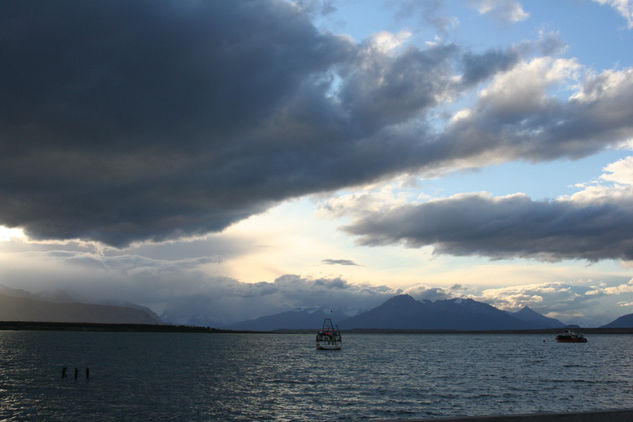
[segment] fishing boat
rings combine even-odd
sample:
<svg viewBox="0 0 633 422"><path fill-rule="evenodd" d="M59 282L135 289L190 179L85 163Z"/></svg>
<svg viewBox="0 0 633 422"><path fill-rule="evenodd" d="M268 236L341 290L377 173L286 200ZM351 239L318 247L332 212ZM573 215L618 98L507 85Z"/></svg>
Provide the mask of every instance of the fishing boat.
<svg viewBox="0 0 633 422"><path fill-rule="evenodd" d="M572 343L586 343L587 340L582 333L577 332L570 330L568 330L563 333L558 335L556 338L557 342Z"/></svg>
<svg viewBox="0 0 633 422"><path fill-rule="evenodd" d="M340 331L338 326L334 326L330 318L325 318L322 327L317 333L316 336L316 350L340 350L342 346L342 339Z"/></svg>

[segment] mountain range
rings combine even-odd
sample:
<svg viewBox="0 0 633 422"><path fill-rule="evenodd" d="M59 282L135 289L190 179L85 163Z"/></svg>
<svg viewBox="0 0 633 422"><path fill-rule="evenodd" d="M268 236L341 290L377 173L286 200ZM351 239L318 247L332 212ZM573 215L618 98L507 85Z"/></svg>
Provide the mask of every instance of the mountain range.
<svg viewBox="0 0 633 422"><path fill-rule="evenodd" d="M393 297L377 307L352 317L334 313L328 313L325 309L289 311L237 323L226 328L233 329L264 331L271 331L279 329L312 329L319 328L326 317L333 319L343 329L395 329L428 330L508 330L560 328L568 325L556 319L546 317L526 307L516 312L505 312L488 304L469 299L455 299L432 301L418 301L409 295L404 294Z"/></svg>
<svg viewBox="0 0 633 422"><path fill-rule="evenodd" d="M40 296L32 294L20 289L12 289L0 285L0 321L26 321L49 322L96 323L119 324L162 324L161 320L149 309L135 305L129 304L125 306L118 305L91 304L78 302L66 293L59 291Z"/></svg>
<svg viewBox="0 0 633 422"><path fill-rule="evenodd" d="M408 295L400 295L392 298L375 308L351 318L341 321L339 325L343 328L409 329L454 330L511 330L564 327L565 323L555 320L549 320L528 308L513 314L498 309L488 304L469 299L456 299L432 301L418 301Z"/></svg>
<svg viewBox="0 0 633 422"><path fill-rule="evenodd" d="M613 321L608 324L607 324L600 328L632 328L633 326L633 314L628 314L623 316L622 316Z"/></svg>
<svg viewBox="0 0 633 422"><path fill-rule="evenodd" d="M521 310L514 312L509 312L509 314L521 320L529 323L534 326L537 326L543 328L561 328L562 322L558 320L553 318L547 317L534 311L527 306L524 306ZM565 324L562 326L571 327Z"/></svg>
<svg viewBox="0 0 633 422"><path fill-rule="evenodd" d="M239 322L225 327L232 330L273 331L279 329L286 329L295 330L321 328L324 318L330 318L334 321L339 321L348 317L344 314L335 312L333 314L328 308L320 308L316 309L294 310L266 316L250 320Z"/></svg>
<svg viewBox="0 0 633 422"><path fill-rule="evenodd" d="M424 300L419 301L405 294L393 297L376 307L351 317L343 313L324 308L297 309L235 323L220 328L236 330L262 331L314 329L320 328L325 318L330 318L343 329L392 329L415 330L456 330L460 331L550 329L573 327L556 319L545 317L527 306L516 312L506 312L485 303L462 298L432 301ZM132 304L98 304L82 303L63 291L58 291L35 295L20 289L14 289L0 285L0 321L20 321L131 324L163 324L160 318L148 308ZM627 314L599 328L633 328L633 314Z"/></svg>

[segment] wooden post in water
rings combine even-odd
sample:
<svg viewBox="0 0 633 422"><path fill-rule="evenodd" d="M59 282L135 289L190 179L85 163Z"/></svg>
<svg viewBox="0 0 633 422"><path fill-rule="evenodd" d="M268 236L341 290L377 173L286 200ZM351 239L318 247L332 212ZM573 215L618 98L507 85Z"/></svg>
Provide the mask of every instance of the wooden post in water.
<svg viewBox="0 0 633 422"><path fill-rule="evenodd" d="M87 366L85 372L86 379L89 379L89 369Z"/></svg>

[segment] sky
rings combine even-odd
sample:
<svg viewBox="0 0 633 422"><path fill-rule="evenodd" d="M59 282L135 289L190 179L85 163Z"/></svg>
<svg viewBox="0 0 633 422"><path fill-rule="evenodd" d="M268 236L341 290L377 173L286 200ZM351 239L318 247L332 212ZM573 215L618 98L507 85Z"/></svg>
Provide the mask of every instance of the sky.
<svg viewBox="0 0 633 422"><path fill-rule="evenodd" d="M62 289L81 301L139 304L150 308L168 322L218 326L296 308L333 307L352 315L402 293L429 300L468 297L511 311L525 306L568 323L597 327L633 310L633 0L445 0L274 0L217 2L144 0L94 1L67 0L41 3L3 2L0 21L2 61L0 79L0 285L48 296Z"/></svg>

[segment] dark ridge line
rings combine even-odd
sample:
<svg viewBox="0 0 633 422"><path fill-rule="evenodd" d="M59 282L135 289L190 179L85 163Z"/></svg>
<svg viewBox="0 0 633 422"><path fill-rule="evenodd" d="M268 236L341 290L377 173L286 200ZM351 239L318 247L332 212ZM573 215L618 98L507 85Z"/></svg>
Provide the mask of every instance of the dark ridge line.
<svg viewBox="0 0 633 422"><path fill-rule="evenodd" d="M318 329L281 329L270 331L240 330L230 330L199 326L160 324L95 323L53 322L27 321L0 321L0 330L27 331L86 331L109 332L167 332L190 333L225 333L280 334L303 334L314 333ZM341 331L346 334L556 334L562 332L565 328L552 329L508 330L481 330L417 329L345 329ZM575 329L585 334L633 334L633 327L629 328L581 328Z"/></svg>
<svg viewBox="0 0 633 422"><path fill-rule="evenodd" d="M240 331L219 329L210 327L180 325L158 324L113 323L91 323L57 322L25 321L0 321L0 330L27 331L85 331L108 332L162 332L193 333L250 333L253 331Z"/></svg>

